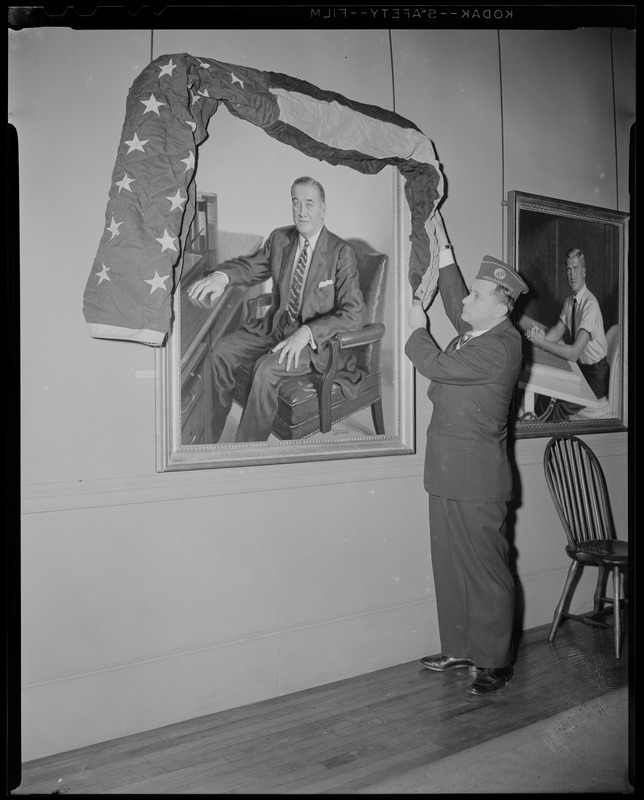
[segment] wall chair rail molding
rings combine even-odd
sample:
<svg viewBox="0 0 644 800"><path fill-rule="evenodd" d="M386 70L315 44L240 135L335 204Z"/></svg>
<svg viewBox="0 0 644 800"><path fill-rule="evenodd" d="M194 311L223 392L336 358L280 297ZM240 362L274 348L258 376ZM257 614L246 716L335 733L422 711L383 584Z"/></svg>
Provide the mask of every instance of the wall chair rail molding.
<svg viewBox="0 0 644 800"><path fill-rule="evenodd" d="M398 481L417 480L423 475L423 452L403 459L387 457L365 460L251 467L218 471L215 478L211 473L196 471L162 474L145 477L130 477L54 483L22 484L22 514L33 514L91 508L186 500L192 498L280 491L295 488L325 486L358 482ZM589 441L600 459L623 457L628 453L628 437L626 431L595 436L581 436ZM541 464L546 440L530 438L517 441L513 452L517 466Z"/></svg>

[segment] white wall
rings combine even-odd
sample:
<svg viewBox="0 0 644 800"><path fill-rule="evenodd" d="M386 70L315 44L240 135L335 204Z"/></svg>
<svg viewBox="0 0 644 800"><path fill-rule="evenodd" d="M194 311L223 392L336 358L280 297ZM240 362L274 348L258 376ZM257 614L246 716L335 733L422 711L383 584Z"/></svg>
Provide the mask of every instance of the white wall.
<svg viewBox="0 0 644 800"><path fill-rule="evenodd" d="M27 760L416 659L438 647L422 468L424 434L430 412L424 381L417 381L417 455L295 465L159 474L155 472L154 351L142 345L90 339L82 314L82 295L102 231L107 195L130 85L150 60L150 34L142 31L77 31L51 28L10 32L10 117L20 136L22 477L22 750ZM627 211L628 130L634 119L634 43L629 33L616 37L619 191L617 195L608 30L501 33L506 158L502 159L497 32L395 30L392 35L398 113L412 120L434 141L449 182L444 215L464 272L471 277L484 253L504 254L504 192L514 189ZM155 31L153 56L180 51L296 76L362 101L392 108L387 31L288 32L276 31L210 31ZM520 499L514 536L527 628L549 622L567 570L562 534L543 482L541 463L544 439L519 442ZM288 153L245 178L221 205L221 227L234 230L248 217L257 233L288 222L288 209L247 195L249 185L277 186L280 175L305 165L298 153ZM606 470L618 527L627 530L627 434L588 436ZM221 167L213 154L235 122L218 110L200 170L218 180ZM340 196L364 178L315 162L316 171ZM385 242L392 230L379 202L362 217ZM440 337L450 334L440 308L435 308L433 324ZM583 134L568 107L576 97L584 112ZM585 580L575 602L586 607L593 590ZM258 133L248 126L239 135L249 147ZM341 214L328 225L343 234L346 221ZM389 177L371 178L385 196Z"/></svg>

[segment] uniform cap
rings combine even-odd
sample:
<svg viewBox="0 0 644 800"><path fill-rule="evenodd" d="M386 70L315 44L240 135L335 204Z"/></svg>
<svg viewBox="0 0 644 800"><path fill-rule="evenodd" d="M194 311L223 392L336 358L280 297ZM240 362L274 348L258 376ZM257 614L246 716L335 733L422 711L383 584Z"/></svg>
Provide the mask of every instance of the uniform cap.
<svg viewBox="0 0 644 800"><path fill-rule="evenodd" d="M476 279L487 280L507 288L515 300L522 293L526 293L529 291L527 285L514 269L507 264L487 254L483 259Z"/></svg>

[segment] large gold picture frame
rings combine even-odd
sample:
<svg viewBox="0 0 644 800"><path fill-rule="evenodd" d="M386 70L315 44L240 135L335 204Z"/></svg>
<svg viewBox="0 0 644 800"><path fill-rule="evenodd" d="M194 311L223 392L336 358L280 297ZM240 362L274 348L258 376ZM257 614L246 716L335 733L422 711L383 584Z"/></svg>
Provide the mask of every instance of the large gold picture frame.
<svg viewBox="0 0 644 800"><path fill-rule="evenodd" d="M374 431L368 409L335 425L329 433L313 435L305 439L283 441L271 436L267 442L248 442L194 443L186 433L185 410L193 395L188 382L194 380L194 393L200 393L200 401L208 403L208 377L193 369L201 357L207 373L207 326L227 325L235 303L224 303L196 336L202 349L201 356L193 345L195 332L188 332L182 318L186 316L185 283L189 283L193 266L184 264L183 277L175 292L173 304L174 323L167 344L156 351L156 396L157 470L161 472L183 470L206 469L410 454L415 452L414 370L404 354L404 343L407 337L406 312L411 303L411 289L408 276L410 219L404 193L404 180L394 168L390 167L393 178L391 215L393 250L390 254L387 281L387 309L382 354L382 390L385 434L378 434ZM233 239L233 246L253 248L257 241ZM230 237L221 232L220 239L224 247L231 247ZM214 257L220 261L231 254L217 252ZM192 351L185 345L188 334L191 338Z"/></svg>

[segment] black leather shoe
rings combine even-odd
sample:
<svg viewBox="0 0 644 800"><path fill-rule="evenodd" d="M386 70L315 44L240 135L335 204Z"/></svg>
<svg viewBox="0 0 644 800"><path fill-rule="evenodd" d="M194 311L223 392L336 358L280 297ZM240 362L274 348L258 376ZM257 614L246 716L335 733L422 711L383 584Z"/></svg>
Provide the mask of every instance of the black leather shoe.
<svg viewBox="0 0 644 800"><path fill-rule="evenodd" d="M513 674L513 668L510 666L500 668L479 668L476 680L471 685L467 690L469 693L477 695L484 695L499 691L508 683Z"/></svg>
<svg viewBox="0 0 644 800"><path fill-rule="evenodd" d="M473 667L474 663L471 659L465 658L457 658L438 654L438 655L423 657L419 663L425 668L437 671L443 671L451 669L469 667Z"/></svg>

